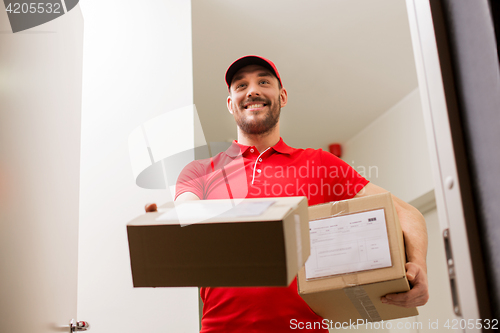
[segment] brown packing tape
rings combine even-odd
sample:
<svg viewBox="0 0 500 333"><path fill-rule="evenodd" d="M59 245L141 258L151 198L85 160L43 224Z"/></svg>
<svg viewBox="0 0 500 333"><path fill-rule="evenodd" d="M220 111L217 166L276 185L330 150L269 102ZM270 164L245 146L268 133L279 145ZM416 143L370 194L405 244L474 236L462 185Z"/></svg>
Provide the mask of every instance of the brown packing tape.
<svg viewBox="0 0 500 333"><path fill-rule="evenodd" d="M359 284L359 282L357 274L344 274L346 275L341 275L342 280L344 284L344 286L348 287L352 287L360 285Z"/></svg>
<svg viewBox="0 0 500 333"><path fill-rule="evenodd" d="M336 202L331 202L308 207L309 221L311 221L328 218L348 214L349 212L349 206L348 202L344 201L340 201Z"/></svg>
<svg viewBox="0 0 500 333"><path fill-rule="evenodd" d="M362 286L356 286L354 287L344 288L343 290L350 300L362 318L366 321L370 322L374 322L381 321L382 319L377 310L366 291Z"/></svg>
<svg viewBox="0 0 500 333"><path fill-rule="evenodd" d="M332 217L346 214L350 212L349 208L349 204L348 201L337 201L339 202L334 202L331 207L330 217Z"/></svg>
<svg viewBox="0 0 500 333"><path fill-rule="evenodd" d="M308 207L309 219L311 221L316 220L322 218L329 215L331 210L331 207L332 203L324 203L326 204L321 204L313 206Z"/></svg>

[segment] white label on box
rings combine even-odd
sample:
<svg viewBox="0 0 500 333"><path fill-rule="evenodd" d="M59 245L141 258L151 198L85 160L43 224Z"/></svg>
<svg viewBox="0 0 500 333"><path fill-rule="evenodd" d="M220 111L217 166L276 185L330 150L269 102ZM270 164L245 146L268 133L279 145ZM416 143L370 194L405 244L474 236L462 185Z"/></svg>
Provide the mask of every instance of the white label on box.
<svg viewBox="0 0 500 333"><path fill-rule="evenodd" d="M333 275L349 273L392 266L384 209L370 211L323 219L309 222L311 245L311 254L305 265L306 273L306 279L312 279L325 277Z"/></svg>
<svg viewBox="0 0 500 333"><path fill-rule="evenodd" d="M170 209L155 219L158 221L197 221L201 222L208 219L218 216L226 218L251 217L261 215L276 201L256 201L248 202L236 201L232 202L228 200L226 201L192 201L177 203L176 202L175 209Z"/></svg>

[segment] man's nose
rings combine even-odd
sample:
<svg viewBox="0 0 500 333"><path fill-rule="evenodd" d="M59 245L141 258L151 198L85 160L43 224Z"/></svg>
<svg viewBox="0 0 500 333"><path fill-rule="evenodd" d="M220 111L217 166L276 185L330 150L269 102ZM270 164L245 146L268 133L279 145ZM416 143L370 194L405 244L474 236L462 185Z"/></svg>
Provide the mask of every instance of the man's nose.
<svg viewBox="0 0 500 333"><path fill-rule="evenodd" d="M248 89L247 91L247 95L248 97L253 96L259 96L261 92L260 87L260 85L256 84L250 84Z"/></svg>

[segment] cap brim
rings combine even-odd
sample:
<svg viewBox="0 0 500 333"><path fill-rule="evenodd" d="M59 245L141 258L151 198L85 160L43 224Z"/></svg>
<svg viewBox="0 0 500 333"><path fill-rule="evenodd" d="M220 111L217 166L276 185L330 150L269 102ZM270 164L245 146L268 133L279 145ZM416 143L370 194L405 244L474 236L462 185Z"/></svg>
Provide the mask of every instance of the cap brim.
<svg viewBox="0 0 500 333"><path fill-rule="evenodd" d="M274 65L268 60L264 58L257 56L245 56L233 62L228 68L225 75L225 80L229 89L234 76L238 71L244 67L251 65L258 65L270 70L279 81L282 86L280 77Z"/></svg>

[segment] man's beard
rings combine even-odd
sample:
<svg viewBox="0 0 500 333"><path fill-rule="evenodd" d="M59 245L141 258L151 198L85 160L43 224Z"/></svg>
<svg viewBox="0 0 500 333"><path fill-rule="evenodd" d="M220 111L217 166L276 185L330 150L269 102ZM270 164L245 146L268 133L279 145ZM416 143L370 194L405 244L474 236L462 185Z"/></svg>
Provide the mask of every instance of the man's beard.
<svg viewBox="0 0 500 333"><path fill-rule="evenodd" d="M248 100L242 103L235 113L235 120L239 128L244 132L248 134L265 136L265 135L270 133L276 126L278 122L280 115L281 106L281 102L279 98L275 102L271 104L269 100L258 98ZM266 113L264 119L260 121L252 120L248 120L244 114L245 110L243 106L249 102L262 102L266 104L269 108L269 112ZM235 106L233 103L233 109Z"/></svg>

